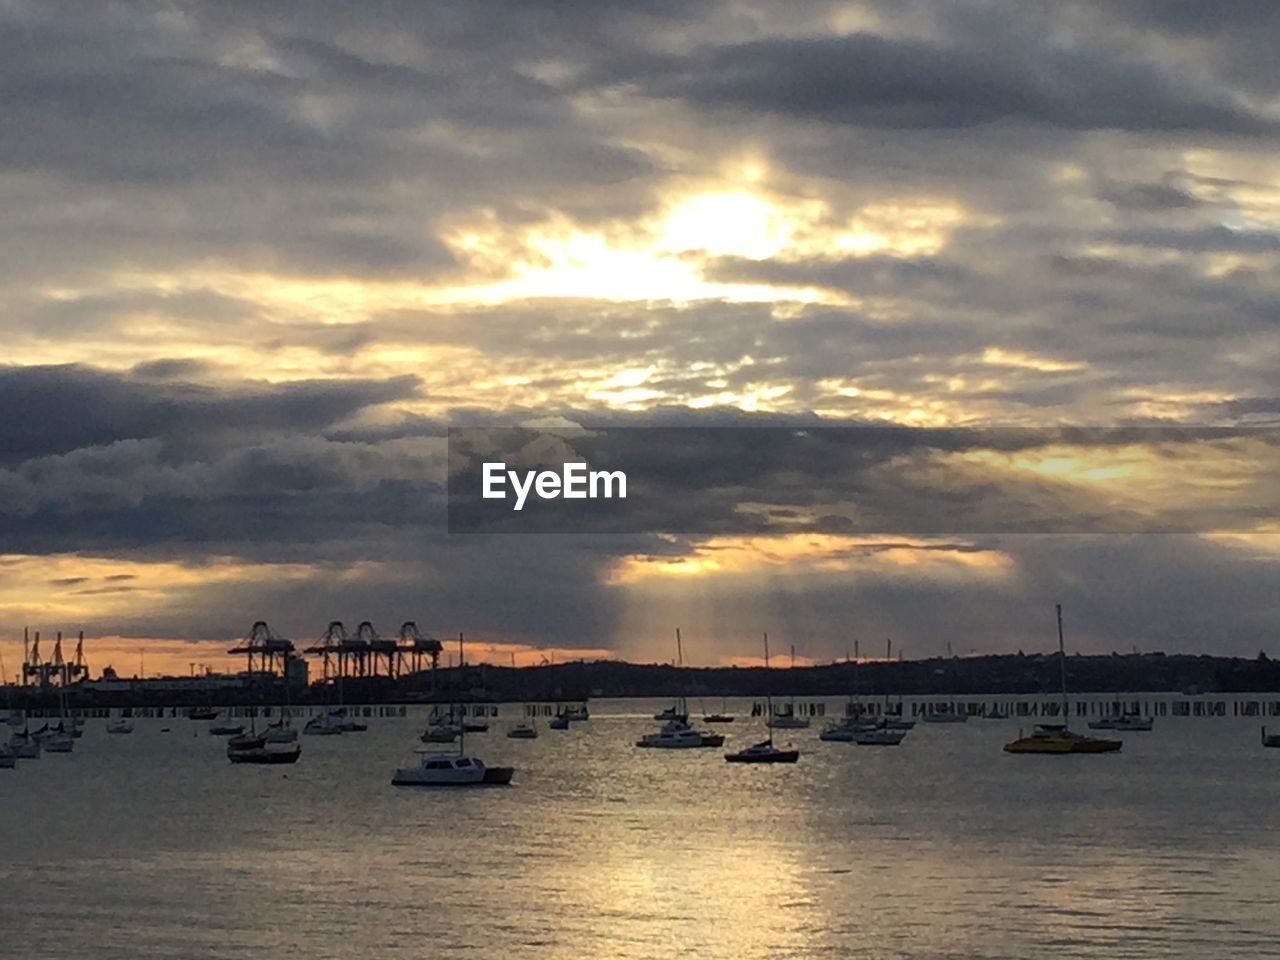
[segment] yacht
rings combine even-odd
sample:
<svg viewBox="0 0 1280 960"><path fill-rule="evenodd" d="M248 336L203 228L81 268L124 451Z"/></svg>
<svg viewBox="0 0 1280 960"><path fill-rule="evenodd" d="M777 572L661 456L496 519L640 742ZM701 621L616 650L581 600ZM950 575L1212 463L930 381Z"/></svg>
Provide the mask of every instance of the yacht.
<svg viewBox="0 0 1280 960"><path fill-rule="evenodd" d="M329 736L340 735L345 732L345 725L335 713L328 711L309 718L303 727L303 734L310 736Z"/></svg>
<svg viewBox="0 0 1280 960"><path fill-rule="evenodd" d="M1029 736L1022 736L1004 746L1005 752L1016 754L1093 754L1120 751L1123 741L1092 737L1072 732L1068 727L1069 705L1067 697L1065 648L1063 636L1062 612L1060 604L1055 607L1058 628L1062 723L1039 723Z"/></svg>
<svg viewBox="0 0 1280 960"><path fill-rule="evenodd" d="M505 785L510 783L514 771L512 767L487 767L479 758L463 755L423 754L417 766L397 769L391 781L393 785L435 787Z"/></svg>
<svg viewBox="0 0 1280 960"><path fill-rule="evenodd" d="M755 764L794 763L798 761L799 751L795 749L780 749L773 744L772 725L767 724L770 730L768 739L734 753L724 754L726 762ZM764 636L764 652L766 675L769 667L769 653L767 632ZM770 694L766 686L766 715L772 717L772 702Z"/></svg>
<svg viewBox="0 0 1280 960"><path fill-rule="evenodd" d="M293 764L300 758L301 745L296 743L273 743L265 734L261 736L245 735L232 738L228 743L226 752L229 761L233 763L264 764Z"/></svg>
<svg viewBox="0 0 1280 960"><path fill-rule="evenodd" d="M636 743L636 747L649 748L675 749L698 748L704 746L703 736L685 723L678 720L671 720L657 733L645 734Z"/></svg>
<svg viewBox="0 0 1280 960"><path fill-rule="evenodd" d="M419 762L416 766L396 769L391 781L396 786L446 787L505 785L510 783L514 772L513 767L487 767L479 758L467 754L465 748L465 729L458 726L458 754L445 754L423 751ZM465 664L462 633L459 637L459 664ZM451 710L449 718L437 716L436 720L447 720L452 727ZM434 723L423 736L424 741L435 727Z"/></svg>
<svg viewBox="0 0 1280 960"><path fill-rule="evenodd" d="M770 739L756 744L736 753L725 754L725 761L733 763L796 763L799 756L799 751L795 749L788 749L784 750L776 747Z"/></svg>
<svg viewBox="0 0 1280 960"><path fill-rule="evenodd" d="M1120 750L1122 745L1122 741L1090 737L1072 732L1063 723L1042 723L1036 725L1031 735L1021 737L1004 746L1005 752L1018 754L1027 753L1043 754L1094 753L1114 752Z"/></svg>
<svg viewBox="0 0 1280 960"><path fill-rule="evenodd" d="M25 730L12 733L6 749L20 759L38 759L41 752L41 741Z"/></svg>

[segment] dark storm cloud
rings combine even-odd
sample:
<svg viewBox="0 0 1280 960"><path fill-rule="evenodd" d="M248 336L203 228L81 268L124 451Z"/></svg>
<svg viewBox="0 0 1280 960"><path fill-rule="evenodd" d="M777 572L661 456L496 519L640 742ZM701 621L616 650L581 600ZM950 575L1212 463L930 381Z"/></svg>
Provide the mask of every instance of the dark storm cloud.
<svg viewBox="0 0 1280 960"><path fill-rule="evenodd" d="M101 447L120 441L159 438L175 443L196 444L226 433L245 435L308 433L339 422L368 407L413 397L419 388L415 377L401 377L389 380L308 381L273 385L247 383L233 389L185 383L157 383L147 378L111 373L77 365L50 366L0 367L0 407L8 413L0 422L0 463L15 463L44 455L61 454L82 448Z"/></svg>
<svg viewBox="0 0 1280 960"><path fill-rule="evenodd" d="M650 76L616 78L637 82L656 95L682 97L698 104L869 127L898 128L962 128L1005 121L1034 123L1074 130L1183 131L1251 135L1276 132L1272 121L1237 106L1225 92L1198 90L1152 63L1118 61L1109 57L1047 46L1002 59L998 53L952 49L929 43L864 34L840 37L771 39L698 51L685 62L653 63Z"/></svg>

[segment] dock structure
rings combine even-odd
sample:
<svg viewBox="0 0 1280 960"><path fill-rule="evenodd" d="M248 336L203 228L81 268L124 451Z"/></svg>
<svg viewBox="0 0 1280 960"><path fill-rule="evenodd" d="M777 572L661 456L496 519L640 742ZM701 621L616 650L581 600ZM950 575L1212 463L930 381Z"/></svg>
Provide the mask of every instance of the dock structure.
<svg viewBox="0 0 1280 960"><path fill-rule="evenodd" d="M399 674L422 673L424 666L424 660L429 660L433 691L436 683L436 674L443 649L442 643L432 636L422 634L414 621L405 621L397 632L397 664Z"/></svg>
<svg viewBox="0 0 1280 960"><path fill-rule="evenodd" d="M383 676L394 678L397 672L398 662L397 641L382 638L377 632L370 621L365 620L358 625L356 639L357 643L361 645L366 657L366 662L363 666L367 673L361 674L374 677Z"/></svg>
<svg viewBox="0 0 1280 960"><path fill-rule="evenodd" d="M65 658L62 649L62 632L57 632L53 652L48 660L43 659L40 652L40 633L35 631L33 642L28 632L24 627L24 656L21 673L22 684L44 687L67 686L89 678L88 667L84 652L84 631L79 632L75 652L71 661Z"/></svg>
<svg viewBox="0 0 1280 960"><path fill-rule="evenodd" d="M277 669L282 676L287 672L289 659L293 656L295 648L292 642L274 634L265 621L256 621L246 636L239 644L228 651L229 655L244 655L247 659L247 673L250 677L265 674L277 674Z"/></svg>

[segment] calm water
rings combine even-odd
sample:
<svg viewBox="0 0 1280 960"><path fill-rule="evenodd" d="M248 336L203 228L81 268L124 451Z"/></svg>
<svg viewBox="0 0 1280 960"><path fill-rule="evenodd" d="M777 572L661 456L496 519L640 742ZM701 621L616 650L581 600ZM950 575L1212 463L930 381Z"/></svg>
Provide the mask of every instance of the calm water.
<svg viewBox="0 0 1280 960"><path fill-rule="evenodd" d="M109 736L95 719L72 755L49 755L0 776L0 956L43 958L563 958L1024 958L1051 950L1063 957L1147 958L1275 957L1280 937L1280 750L1263 750L1254 720L1161 718L1151 734L1126 734L1123 753L1097 757L1011 757L999 750L1020 726L1017 720L917 727L899 749L819 743L816 729L785 734L805 751L796 767L756 768L725 764L719 751L643 751L631 746L658 703L598 701L591 722L529 741L509 741L501 732L520 712L508 706L492 733L468 737L467 747L490 763L514 763L517 783L507 790L415 791L388 785L393 768L409 761L422 718L371 720L368 733L304 740L304 755L294 768L231 766L221 742L186 720L139 720L133 736ZM761 734L758 722L742 720L749 704L730 702L740 721L723 729L739 747Z"/></svg>

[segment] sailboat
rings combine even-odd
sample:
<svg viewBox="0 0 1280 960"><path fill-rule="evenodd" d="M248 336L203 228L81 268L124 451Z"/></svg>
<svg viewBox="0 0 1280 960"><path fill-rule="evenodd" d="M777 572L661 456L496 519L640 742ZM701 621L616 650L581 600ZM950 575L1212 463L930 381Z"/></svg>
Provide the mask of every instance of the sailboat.
<svg viewBox="0 0 1280 960"><path fill-rule="evenodd" d="M396 769L391 782L395 786L448 787L503 785L510 784L514 771L514 767L487 767L480 759L465 753L465 727L460 726L458 733L458 753L454 755L420 751L420 760L417 766ZM459 676L460 684L465 663L463 655L463 635L459 633Z"/></svg>
<svg viewBox="0 0 1280 960"><path fill-rule="evenodd" d="M10 737L7 748L20 759L38 759L41 753L41 740L30 732L29 728L25 727L20 731L15 731Z"/></svg>
<svg viewBox="0 0 1280 960"><path fill-rule="evenodd" d="M250 732L232 736L227 743L226 754L229 761L238 764L276 765L297 763L301 752L301 744L296 742L296 737L292 740L285 740L279 737L273 738L272 733L275 728L270 725L262 734L258 734L256 727L257 710L250 711ZM286 684L288 673L288 657L286 654L284 671Z"/></svg>
<svg viewBox="0 0 1280 960"><path fill-rule="evenodd" d="M251 716L251 732L233 736L228 740L226 752L229 761L233 763L266 764L291 764L298 761L301 751L301 744L294 742L283 742L271 739L270 728L260 736L256 730L256 711Z"/></svg>
<svg viewBox="0 0 1280 960"><path fill-rule="evenodd" d="M795 700L793 696L789 703L785 705L775 714L770 706L766 725L771 729L806 729L810 727L810 720L806 717L799 716L796 711ZM791 649L791 665L794 669L794 645Z"/></svg>
<svg viewBox="0 0 1280 960"><path fill-rule="evenodd" d="M782 750L776 747L773 742L772 726L766 725L769 730L768 739L738 752L725 754L725 762L738 763L796 763L800 752L795 749ZM772 716L772 703L769 685L766 678L766 716ZM764 638L764 649L766 676L768 678L769 661L768 640L766 632Z"/></svg>
<svg viewBox="0 0 1280 960"><path fill-rule="evenodd" d="M1004 752L1019 754L1074 754L1115 752L1121 749L1123 741L1091 737L1072 732L1068 727L1069 707L1067 696L1065 651L1061 605L1057 604L1056 609L1060 664L1062 723L1039 723L1030 736L1022 736L1004 746Z"/></svg>
<svg viewBox="0 0 1280 960"><path fill-rule="evenodd" d="M722 698L722 706L720 712L708 714L705 711L705 704L703 704L703 722L711 724L718 724L733 723L735 720L735 716L727 713L726 698Z"/></svg>
<svg viewBox="0 0 1280 960"><path fill-rule="evenodd" d="M669 710L658 714L655 718L669 717L659 732L644 734L636 743L637 748L684 749L722 746L725 739L723 735L707 731L698 731L689 726L687 701L684 695L679 695ZM676 631L677 655L677 668L683 667L683 659L681 633L678 627Z"/></svg>

